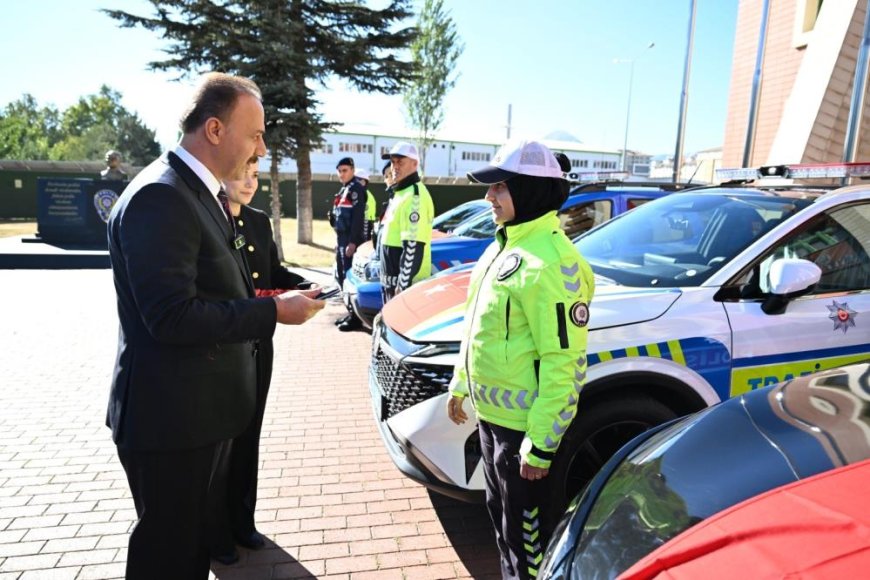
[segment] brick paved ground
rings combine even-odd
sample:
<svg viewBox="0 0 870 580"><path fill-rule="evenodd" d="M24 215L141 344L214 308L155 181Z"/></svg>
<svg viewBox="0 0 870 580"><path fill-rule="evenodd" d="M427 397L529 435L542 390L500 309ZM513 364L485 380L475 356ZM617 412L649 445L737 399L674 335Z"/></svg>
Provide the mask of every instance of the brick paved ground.
<svg viewBox="0 0 870 580"><path fill-rule="evenodd" d="M275 370L263 434L258 527L270 540L266 550L241 552L240 564L212 569L217 579L348 578L495 578L497 569L494 543L483 508L434 496L399 474L384 451L373 422L365 379L371 340L366 333L339 333L331 324L341 313L340 305L333 305L304 327L280 327L275 338ZM127 540L135 515L127 484L103 420L116 343L117 324L110 271L5 271L0 271L0 461L0 579L65 579L122 578Z"/></svg>

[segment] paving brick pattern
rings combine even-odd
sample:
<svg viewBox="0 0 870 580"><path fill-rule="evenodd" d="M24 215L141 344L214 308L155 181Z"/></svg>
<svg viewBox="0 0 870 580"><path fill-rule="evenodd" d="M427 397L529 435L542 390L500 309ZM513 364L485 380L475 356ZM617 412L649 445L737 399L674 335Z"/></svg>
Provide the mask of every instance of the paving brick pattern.
<svg viewBox="0 0 870 580"><path fill-rule="evenodd" d="M498 578L497 557L490 525L482 506L465 504L435 495L400 475L385 452L373 421L366 379L371 336L363 332L339 333L332 324L344 308L334 303L304 327L280 327L275 336L275 368L262 437L258 528L270 539L265 550L240 550L242 561L231 567L214 566L214 579L291 579L295 578L380 579ZM7 270L0 272L0 480L0 579L100 579L123 578L128 534L135 520L133 503L104 419L117 335L117 319L109 270L47 271Z"/></svg>

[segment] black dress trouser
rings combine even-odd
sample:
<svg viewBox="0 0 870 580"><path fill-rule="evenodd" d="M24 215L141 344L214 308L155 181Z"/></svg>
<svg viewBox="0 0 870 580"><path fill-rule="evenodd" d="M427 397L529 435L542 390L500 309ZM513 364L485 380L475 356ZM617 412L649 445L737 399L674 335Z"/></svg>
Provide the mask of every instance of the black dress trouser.
<svg viewBox="0 0 870 580"><path fill-rule="evenodd" d="M260 340L258 358L256 404L254 416L246 430L232 440L230 453L223 456L217 470L216 483L213 487L210 502L211 517L209 542L212 555L224 555L232 553L236 540L249 538L255 530L255 513L257 498L259 459L259 445L273 367L273 342L269 340Z"/></svg>
<svg viewBox="0 0 870 580"><path fill-rule="evenodd" d="M482 421L478 422L486 489L486 506L495 529L495 534L500 556L500 562L503 579L535 579L539 566L552 529L545 517L549 495L549 482L546 477L539 480L527 480L520 477L520 463L519 450L525 433Z"/></svg>
<svg viewBox="0 0 870 580"><path fill-rule="evenodd" d="M132 493L138 518L129 538L126 572L126 580L195 580L208 578L209 564L207 530L209 490L216 467L229 442L220 442L196 449L153 452L131 450L118 446L118 454Z"/></svg>

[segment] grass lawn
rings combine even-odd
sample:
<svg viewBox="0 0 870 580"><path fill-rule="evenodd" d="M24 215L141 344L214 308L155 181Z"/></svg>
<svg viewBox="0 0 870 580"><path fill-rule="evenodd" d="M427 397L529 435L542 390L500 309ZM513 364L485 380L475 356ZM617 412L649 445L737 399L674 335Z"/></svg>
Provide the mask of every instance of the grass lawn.
<svg viewBox="0 0 870 580"><path fill-rule="evenodd" d="M296 219L284 218L282 222L281 229L285 261L291 265L305 267L327 267L332 265L334 258L335 233L326 220L313 220L313 238L314 242L311 246L296 243L297 235L296 231L297 225ZM35 234L37 230L37 223L33 221L0 221L0 237L18 236Z"/></svg>

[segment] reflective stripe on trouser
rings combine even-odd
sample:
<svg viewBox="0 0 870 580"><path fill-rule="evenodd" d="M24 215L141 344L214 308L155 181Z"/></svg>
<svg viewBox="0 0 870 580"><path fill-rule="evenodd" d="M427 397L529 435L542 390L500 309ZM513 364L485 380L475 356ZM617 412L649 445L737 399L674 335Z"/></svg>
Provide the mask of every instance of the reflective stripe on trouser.
<svg viewBox="0 0 870 580"><path fill-rule="evenodd" d="M343 232L337 232L336 257L336 262L335 277L339 288L343 288L343 283L347 272L352 268L352 257L348 258L345 254L346 247L350 242L350 234Z"/></svg>
<svg viewBox="0 0 870 580"><path fill-rule="evenodd" d="M533 579L537 577L538 570L552 527L543 518L547 512L550 482L549 478L532 481L521 478L519 472L519 449L525 433L480 421L479 430L485 478L487 508L494 526L496 539L499 551L502 576L506 579Z"/></svg>

